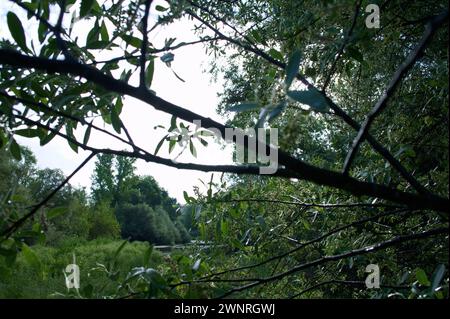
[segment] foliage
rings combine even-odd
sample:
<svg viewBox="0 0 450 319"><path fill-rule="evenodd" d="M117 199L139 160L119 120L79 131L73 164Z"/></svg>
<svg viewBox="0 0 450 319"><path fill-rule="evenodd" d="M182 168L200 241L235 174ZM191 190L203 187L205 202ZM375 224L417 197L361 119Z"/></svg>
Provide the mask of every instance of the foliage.
<svg viewBox="0 0 450 319"><path fill-rule="evenodd" d="M87 296L119 296L123 289L135 297L343 298L448 298L448 4L444 1L387 1L194 0L170 1L162 6L143 1L66 1L62 4L52 0L9 0L17 5L5 15L10 37L0 41L0 145L1 149L0 184L3 271L11 271L16 258L29 263L39 272L49 262L40 262L33 248L44 242L45 231L56 239L60 231L76 238L115 237L118 229L112 213L113 209L124 237L156 243L173 243L188 240L187 231L196 237L195 245L181 252L173 252L159 268L144 261L118 278L111 264L98 267L116 284L116 293L88 289ZM169 75L181 79L172 68L176 49L202 42L211 59L209 74L225 79L216 112L227 118L227 126L159 97L152 87L157 57L170 71ZM207 147L214 130L223 133L226 128L278 128L279 142L267 149L278 148L278 169L273 176L257 176L261 162L230 166L183 163L157 155L165 144L172 156L177 145L199 158L194 140ZM26 215L28 203L41 200L65 178L56 170L34 170L32 155L17 143L17 136L37 138L43 146L59 135L75 153L81 148L97 156L92 185L92 205L86 201L83 192L67 186ZM151 177L134 175L134 160L139 159L184 169L231 173L205 186L205 192L196 187L194 196L185 195L186 205L180 208ZM167 133L151 151L133 142L121 117L125 94L172 116L169 127L157 125ZM167 37L164 47L156 48L149 37L156 29L188 18L199 39L190 43ZM378 264L382 273L380 289L365 289L366 265ZM100 148L90 139L92 129L126 145L127 149ZM370 28L365 24L368 3L381 7L381 28ZM67 204L68 218L76 220L73 230L67 230L68 221L61 216L46 224L60 204ZM90 31L80 37L77 33L77 25L89 25ZM14 9L26 10L27 19L19 19ZM202 120L201 129L185 123ZM71 211L87 211L74 218ZM86 222L93 227L86 233Z"/></svg>
<svg viewBox="0 0 450 319"><path fill-rule="evenodd" d="M164 244L171 244L189 241L189 236L183 226L179 223L174 224L166 211L159 207L152 208L145 204L131 205L133 204L126 204L116 209L116 213L119 221L122 226L122 237L134 240L147 241L151 243ZM180 234L180 230L181 228L182 234Z"/></svg>

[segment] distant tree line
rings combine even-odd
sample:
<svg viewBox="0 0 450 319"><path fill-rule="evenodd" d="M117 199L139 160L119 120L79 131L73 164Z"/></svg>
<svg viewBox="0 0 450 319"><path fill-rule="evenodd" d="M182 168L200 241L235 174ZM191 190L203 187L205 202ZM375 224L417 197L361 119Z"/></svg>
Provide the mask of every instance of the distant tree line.
<svg viewBox="0 0 450 319"><path fill-rule="evenodd" d="M99 155L97 159L92 177L92 190L90 195L84 188L67 184L34 216L26 224L25 240L32 244L40 239L51 245L55 245L69 237L90 240L98 238L120 238L145 241L155 244L165 244L184 243L190 241L188 220L180 215L179 204L164 191L152 176L139 176L135 174L134 160L110 155ZM23 147L21 161L14 159L8 151L0 150L0 205L5 216L25 210L33 203L38 203L66 179L61 169L37 168L35 156L29 149ZM7 222L7 218L2 218L0 222Z"/></svg>

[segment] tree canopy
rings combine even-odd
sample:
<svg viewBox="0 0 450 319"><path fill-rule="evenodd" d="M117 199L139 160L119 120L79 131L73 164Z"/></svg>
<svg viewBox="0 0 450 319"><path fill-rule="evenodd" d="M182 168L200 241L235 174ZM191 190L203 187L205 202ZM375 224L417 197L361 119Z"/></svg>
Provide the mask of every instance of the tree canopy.
<svg viewBox="0 0 450 319"><path fill-rule="evenodd" d="M96 156L92 190L94 201L115 210L118 221L127 224L121 234L139 240L162 240L161 230L180 240L189 238L185 226L203 242L215 243L206 250L198 246L190 256L174 256L171 271L150 279L155 289L143 288L143 296L226 297L448 297L448 79L448 4L444 1L394 1L186 0L157 1L89 0L9 0L15 6L6 16L11 41L4 37L0 44L0 142L17 161L1 163L14 166L29 155L17 142L16 137L38 138L42 146L57 136L64 138L73 152L83 149L91 153L73 174ZM223 124L158 96L152 87L156 59L160 59L179 78L171 66L178 48L202 44L209 59L208 71L212 78L222 76L225 81L218 105L210 105L228 121ZM278 151L277 170L273 175L260 175L261 162L230 165L205 165L178 161L157 154L164 144L173 156L175 147L199 157L208 155L197 151L195 145L213 143L213 129L225 135L226 128L278 128L278 145L264 143L265 152ZM133 161L142 160L178 168L223 173L219 183L212 180L190 196L185 193L186 205L177 210L176 204L151 177L133 176ZM168 133L152 150L134 142L121 115L125 95L172 116L171 122L158 126ZM0 226L2 241L13 240L18 230L37 214L42 205L63 195L70 177L40 172L44 185L33 186L47 196L27 211L11 212ZM161 27L188 20L199 37L193 42L168 36L163 47L155 47L148 38ZM383 279L381 291L364 289L364 268L369 264L380 264ZM123 143L123 148L100 147L90 139L92 129ZM367 19L374 19L370 4L379 9L379 27L370 25ZM75 34L77 26L87 23L91 26L84 38ZM16 178L28 178L26 166L18 165ZM20 20L15 12L26 12L27 20ZM247 142L234 139L235 146ZM201 120L201 127L190 124Z"/></svg>

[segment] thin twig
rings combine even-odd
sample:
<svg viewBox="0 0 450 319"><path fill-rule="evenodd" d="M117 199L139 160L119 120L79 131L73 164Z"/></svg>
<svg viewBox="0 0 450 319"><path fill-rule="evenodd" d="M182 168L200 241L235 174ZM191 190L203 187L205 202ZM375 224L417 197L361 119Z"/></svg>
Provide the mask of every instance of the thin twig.
<svg viewBox="0 0 450 319"><path fill-rule="evenodd" d="M354 29L356 25L357 18L360 11L361 1L362 0L358 0L356 5L355 10L352 21L352 23L349 29L335 58L331 67L328 75L324 82L322 89L322 91L326 91L326 89L330 81L333 76L338 62L342 55L344 50L350 39Z"/></svg>
<svg viewBox="0 0 450 319"><path fill-rule="evenodd" d="M271 282L293 274L305 269L327 263L332 261L336 261L351 257L368 254L393 246L406 242L422 239L442 234L448 234L448 228L443 227L420 233L398 236L391 239L358 249L345 252L337 255L325 256L317 259L313 261L304 263L294 267L282 273L270 277L260 278L252 283L232 289L218 297L218 299L227 297L234 293L250 289L264 283Z"/></svg>
<svg viewBox="0 0 450 319"><path fill-rule="evenodd" d="M322 235L303 243L301 243L296 247L285 252L271 257L261 262L246 266L238 267L226 270L208 275L201 278L202 279L212 278L218 276L225 274L243 270L255 268L276 260L286 257L304 248L313 244L321 241L333 235L349 228L379 219L379 218L388 216L394 214L405 212L405 210L395 210L370 217L358 220L354 222L333 229Z"/></svg>
<svg viewBox="0 0 450 319"><path fill-rule="evenodd" d="M40 202L36 205L34 207L31 211L16 221L12 225L2 232L1 237L4 237L0 240L3 241L8 238L20 227L30 218L37 213L39 209L43 207L48 201L52 199L54 195L66 185L74 175L86 165L97 153L93 151L71 174L64 179L64 181L60 184L49 194Z"/></svg>
<svg viewBox="0 0 450 319"><path fill-rule="evenodd" d="M147 29L149 16L150 8L152 1L153 0L147 0L145 4L145 8L144 15L142 19L142 28L143 40L141 45L140 68L140 87L146 88L146 61L147 53L146 55L148 44L148 34Z"/></svg>
<svg viewBox="0 0 450 319"><path fill-rule="evenodd" d="M293 299L298 297L306 293L319 288L326 285L346 285L358 287L365 287L366 283L364 281L360 281L338 280L330 280L328 281L324 281L309 287L306 289L294 295L289 297L289 299ZM380 288L390 289L394 289L398 290L403 289L411 289L411 287L405 286L385 285L381 285L380 283Z"/></svg>

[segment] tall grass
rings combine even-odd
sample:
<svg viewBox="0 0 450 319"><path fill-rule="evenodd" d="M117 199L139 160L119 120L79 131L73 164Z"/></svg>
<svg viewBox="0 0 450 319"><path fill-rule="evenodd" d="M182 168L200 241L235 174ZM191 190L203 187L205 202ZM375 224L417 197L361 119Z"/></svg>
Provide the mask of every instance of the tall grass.
<svg viewBox="0 0 450 319"><path fill-rule="evenodd" d="M5 267L4 262L0 256L0 266L3 270L0 276L0 298L61 298L68 293L65 283L65 279L63 271L67 265L73 263L73 255L76 259L76 263L80 268L80 291L82 292L91 287L94 293L91 297L106 296L115 292L119 283L133 267L143 266L145 253L149 247L148 243L142 242L127 243L115 260L113 272L108 274L105 269L110 269L115 254L123 240L98 239L90 241L85 241L74 238L62 241L57 247L35 245L32 248L40 260L41 267L36 268L27 263L23 255L18 254L14 267ZM162 262L161 253L153 251L149 266L155 267Z"/></svg>

